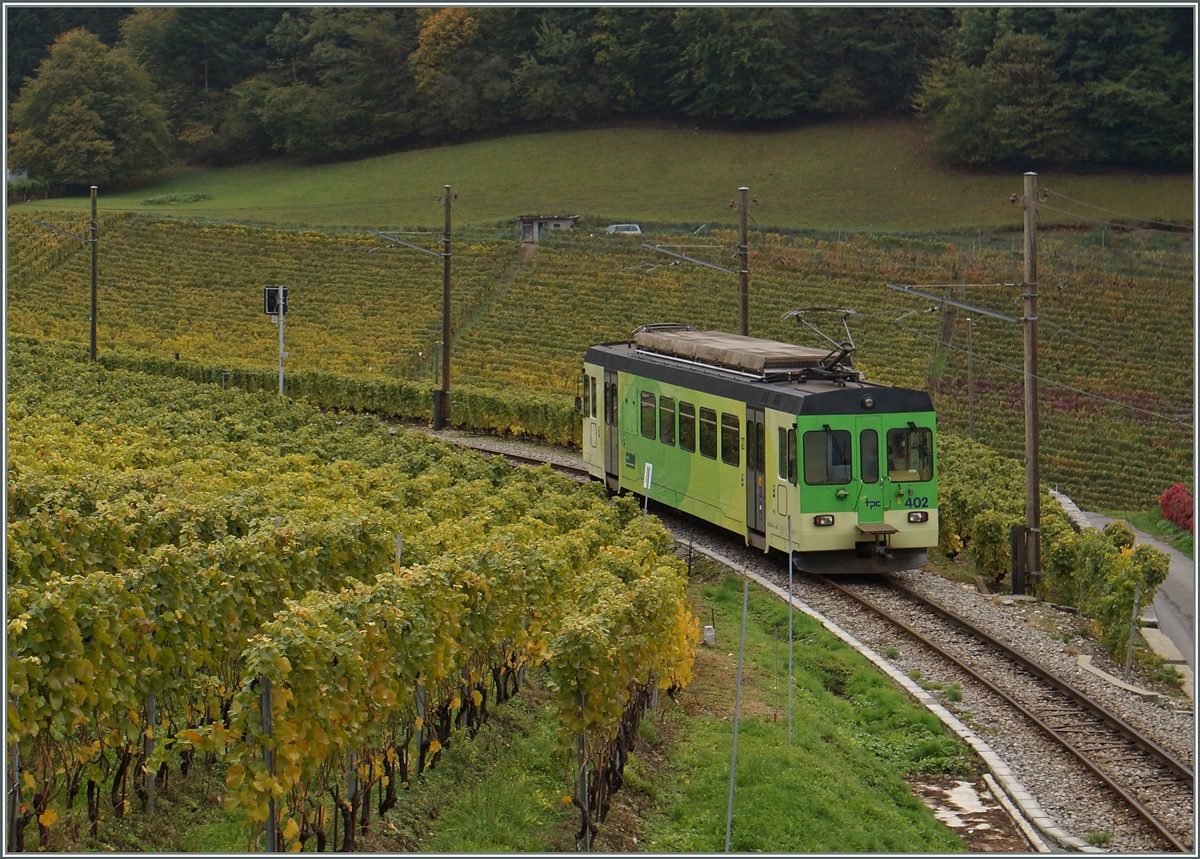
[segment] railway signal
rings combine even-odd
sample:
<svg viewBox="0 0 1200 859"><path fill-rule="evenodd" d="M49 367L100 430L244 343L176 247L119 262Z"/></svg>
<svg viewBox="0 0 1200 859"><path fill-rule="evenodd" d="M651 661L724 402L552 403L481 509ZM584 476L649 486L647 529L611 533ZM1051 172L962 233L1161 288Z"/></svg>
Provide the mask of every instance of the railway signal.
<svg viewBox="0 0 1200 859"><path fill-rule="evenodd" d="M279 386L278 391L280 396L284 396L284 359L289 356L284 347L284 318L288 310L288 288L283 286L264 287L264 313L270 315L271 321L278 323L279 350Z"/></svg>

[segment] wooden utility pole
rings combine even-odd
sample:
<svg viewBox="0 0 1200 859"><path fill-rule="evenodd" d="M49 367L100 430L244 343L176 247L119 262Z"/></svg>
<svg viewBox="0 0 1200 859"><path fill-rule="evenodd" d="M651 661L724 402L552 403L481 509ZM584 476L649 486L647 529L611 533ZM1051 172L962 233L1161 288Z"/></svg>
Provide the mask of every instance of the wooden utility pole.
<svg viewBox="0 0 1200 859"><path fill-rule="evenodd" d="M444 185L444 234L443 263L443 313L442 336L442 378L440 395L440 408L435 410L434 429L442 429L450 420L451 320L451 185Z"/></svg>
<svg viewBox="0 0 1200 859"><path fill-rule="evenodd" d="M90 360L94 363L97 359L97 277L98 247L97 186L90 186L91 215L89 230L89 239L91 254L90 294Z"/></svg>
<svg viewBox="0 0 1200 859"><path fill-rule="evenodd" d="M974 400L973 391L974 383L973 360L973 335L974 321L972 317L968 317L966 321L968 333L967 337L968 341L967 347L968 355L968 393L969 415L969 434L971 439L975 440L974 419Z"/></svg>
<svg viewBox="0 0 1200 859"><path fill-rule="evenodd" d="M1024 191L1022 201L1024 209L1024 328L1026 495L1027 540L1026 544L1027 574L1031 583L1037 584L1041 576L1039 461L1039 434L1037 376L1037 265L1036 261L1037 173L1027 171L1024 175Z"/></svg>
<svg viewBox="0 0 1200 859"><path fill-rule="evenodd" d="M748 336L748 226L748 205L749 187L739 187L740 240L739 247L739 289L740 335Z"/></svg>

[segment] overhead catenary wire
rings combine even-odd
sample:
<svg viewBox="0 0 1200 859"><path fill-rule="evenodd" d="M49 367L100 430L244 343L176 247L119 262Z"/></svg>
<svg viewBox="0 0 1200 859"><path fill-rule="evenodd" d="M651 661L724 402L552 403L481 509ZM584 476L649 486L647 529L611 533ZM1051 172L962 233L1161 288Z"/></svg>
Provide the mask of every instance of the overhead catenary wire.
<svg viewBox="0 0 1200 859"><path fill-rule="evenodd" d="M1184 234L1179 230L1168 230L1125 224L1088 216L1083 214L1051 206L1043 202L1038 202L1038 209L1052 211L1090 222L1122 230L1146 232L1178 236Z"/></svg>
<svg viewBox="0 0 1200 859"><path fill-rule="evenodd" d="M1177 227L1188 231L1192 231L1192 225L1183 224L1131 215L1091 204L1052 190L1047 188L1045 193L1056 196L1074 203L1098 210L1106 213L1147 223L1154 223L1166 226Z"/></svg>
<svg viewBox="0 0 1200 859"><path fill-rule="evenodd" d="M1105 351L1140 362L1153 365L1183 375L1187 375L1189 371L1131 353L1125 352L1079 334L1049 320L1044 316L1039 316L1039 321L1067 335Z"/></svg>
<svg viewBox="0 0 1200 859"><path fill-rule="evenodd" d="M1100 395L1038 375L1037 380L1050 386L1074 392L1089 398L1162 419L1175 424L1191 428L1193 424L1188 421L1139 407ZM905 326L899 326L914 336L937 341L944 347L953 351L966 354L967 350L949 343L945 343L938 337L920 332ZM1023 376L1025 372L1023 368L1018 368L976 353L974 357ZM898 325L898 320L884 319Z"/></svg>

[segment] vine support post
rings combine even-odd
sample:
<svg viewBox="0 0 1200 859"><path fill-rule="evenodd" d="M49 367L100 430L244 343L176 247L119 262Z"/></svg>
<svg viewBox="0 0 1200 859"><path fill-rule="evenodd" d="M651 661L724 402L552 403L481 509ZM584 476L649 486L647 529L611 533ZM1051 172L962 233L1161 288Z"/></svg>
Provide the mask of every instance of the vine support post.
<svg viewBox="0 0 1200 859"><path fill-rule="evenodd" d="M263 729L268 743L264 745L264 760L269 776L273 779L275 771L274 750L271 746L272 735L272 705L271 686L269 678L261 677L261 704ZM265 852L277 852L276 817L276 803L273 792L268 801L268 818L266 822L266 843Z"/></svg>
<svg viewBox="0 0 1200 859"><path fill-rule="evenodd" d="M20 748L19 743L13 743L10 747L9 755L11 763L9 793L10 799L9 803L8 850L12 852L18 852L18 819L21 802L20 775Z"/></svg>
<svg viewBox="0 0 1200 859"><path fill-rule="evenodd" d="M725 853L730 852L736 766L742 680L748 601L748 592L749 580L744 567L743 570L743 595L741 637L739 651L735 700L731 766L728 797L728 802L725 838Z"/></svg>
<svg viewBox="0 0 1200 859"><path fill-rule="evenodd" d="M584 852L590 852L591 838L591 825L587 779L586 734L586 727L580 731L577 741L578 778L577 783L577 790L583 819L582 826ZM582 719L584 705L583 692L577 694L577 702Z"/></svg>
<svg viewBox="0 0 1200 859"><path fill-rule="evenodd" d="M155 734L157 718L157 705L155 692L150 692L147 697L146 710L148 729L145 741L146 772L145 777L145 788L147 799L147 810L152 813L155 811L156 772L151 761L155 748Z"/></svg>
<svg viewBox="0 0 1200 859"><path fill-rule="evenodd" d="M419 726L416 731L416 775L421 775L423 767L423 739L424 733L425 711L424 693L418 677L418 682L416 686L415 696L418 724Z"/></svg>
<svg viewBox="0 0 1200 859"><path fill-rule="evenodd" d="M1037 194L1036 184L1037 173L1028 172L1024 174L1024 192L1022 200L1024 208L1024 303L1024 384L1026 479L1026 521L1028 531L1026 571L1031 583L1035 585L1041 580L1041 570L1039 464L1039 431L1037 377L1037 271L1036 248Z"/></svg>

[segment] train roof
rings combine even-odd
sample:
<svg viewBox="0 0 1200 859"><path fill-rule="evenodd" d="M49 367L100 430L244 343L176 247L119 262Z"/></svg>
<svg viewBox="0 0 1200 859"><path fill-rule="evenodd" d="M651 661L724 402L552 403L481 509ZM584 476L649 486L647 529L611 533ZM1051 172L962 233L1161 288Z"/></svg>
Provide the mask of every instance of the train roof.
<svg viewBox="0 0 1200 859"><path fill-rule="evenodd" d="M588 348L585 361L611 369L742 401L750 405L797 414L846 414L933 411L932 402L927 392L872 383L847 370L848 358L838 364L838 378L814 378L810 371L820 369L829 351L722 332L685 330L663 331L643 330L636 333L633 340L596 345ZM868 393L872 406L866 406Z"/></svg>
<svg viewBox="0 0 1200 859"><path fill-rule="evenodd" d="M700 363L750 373L784 372L819 366L830 351L716 331L676 330L671 331L641 330L634 335L634 342L639 351L656 353L696 361Z"/></svg>

